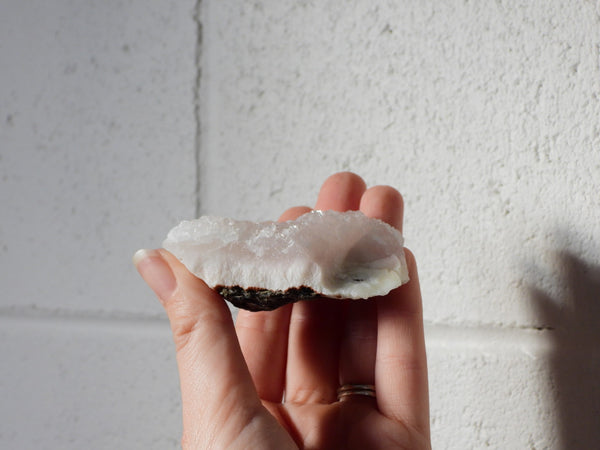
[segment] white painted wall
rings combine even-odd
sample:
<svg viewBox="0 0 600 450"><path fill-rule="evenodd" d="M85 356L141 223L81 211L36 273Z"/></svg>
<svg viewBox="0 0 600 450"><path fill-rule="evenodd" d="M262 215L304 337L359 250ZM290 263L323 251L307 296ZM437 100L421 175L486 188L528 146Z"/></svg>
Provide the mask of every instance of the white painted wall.
<svg viewBox="0 0 600 450"><path fill-rule="evenodd" d="M178 380L168 325L160 307L131 264L131 254L140 247L158 246L171 224L196 212L195 134L196 30L194 1L137 1L1 0L0 5L0 351L0 449L161 449L178 447L180 431Z"/></svg>
<svg viewBox="0 0 600 450"><path fill-rule="evenodd" d="M350 2L281 0L245 2L206 2L202 92L202 211L253 218L276 217L288 204L312 204L322 179L335 170L353 170L372 184L393 184L405 195L406 244L417 254L424 296L430 371L433 448L564 448L600 448L600 186L600 3L585 1L360 1Z"/></svg>
<svg viewBox="0 0 600 450"><path fill-rule="evenodd" d="M338 170L355 170L371 184L394 184L406 197L405 239L418 258L424 292L434 448L599 448L600 444L600 195L600 4L589 0L524 2L424 1L417 2L203 1L5 1L0 4L0 225L0 397L0 448L176 448L179 440L179 392L168 327L159 306L132 269L129 258L136 248L158 245L170 225L199 211L255 219L274 218L289 205L311 204L324 177Z"/></svg>

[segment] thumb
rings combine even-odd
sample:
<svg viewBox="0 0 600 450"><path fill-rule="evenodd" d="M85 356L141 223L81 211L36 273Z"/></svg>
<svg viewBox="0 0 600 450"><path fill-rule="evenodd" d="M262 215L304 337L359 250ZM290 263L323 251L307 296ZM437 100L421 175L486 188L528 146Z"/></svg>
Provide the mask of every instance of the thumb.
<svg viewBox="0 0 600 450"><path fill-rule="evenodd" d="M207 442L219 440L230 432L236 434L236 429L226 430L237 423L246 424L250 415L255 414L261 403L240 349L231 314L223 299L202 281L194 276L171 254L164 249L156 250L140 250L134 256L134 262L140 274L153 290L165 308L170 322L176 349L182 399L184 441L193 448L198 437Z"/></svg>

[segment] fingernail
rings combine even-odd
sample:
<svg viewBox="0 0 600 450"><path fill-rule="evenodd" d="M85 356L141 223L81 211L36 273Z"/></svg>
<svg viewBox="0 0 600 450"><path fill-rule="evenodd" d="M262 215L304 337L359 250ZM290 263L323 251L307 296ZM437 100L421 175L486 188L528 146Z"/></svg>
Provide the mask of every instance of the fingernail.
<svg viewBox="0 0 600 450"><path fill-rule="evenodd" d="M176 287L176 280L172 271L169 266L163 258L159 251L153 250L141 249L136 252L133 257L133 262L141 276L155 293L160 300L164 302L168 300Z"/></svg>

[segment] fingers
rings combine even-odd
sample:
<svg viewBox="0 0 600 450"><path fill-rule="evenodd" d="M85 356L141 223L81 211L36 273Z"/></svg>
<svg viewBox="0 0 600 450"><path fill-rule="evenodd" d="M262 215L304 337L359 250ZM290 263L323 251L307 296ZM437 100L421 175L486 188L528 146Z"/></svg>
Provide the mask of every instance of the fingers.
<svg viewBox="0 0 600 450"><path fill-rule="evenodd" d="M349 172L342 172L330 176L323 184L319 193L316 204L315 209L320 210L333 210L337 211L358 210L361 198L366 189L366 184L359 176Z"/></svg>
<svg viewBox="0 0 600 450"><path fill-rule="evenodd" d="M229 310L220 296L199 279L194 276L172 255L163 249L137 252L133 260L141 275L155 292L165 308L171 325L176 348L182 398L184 436L195 436L200 430L207 436L223 423L233 423L237 420L231 410L243 414L257 410L260 403L240 350Z"/></svg>
<svg viewBox="0 0 600 450"><path fill-rule="evenodd" d="M339 378L339 341L342 330L342 301L329 299L318 299L310 301L298 302L293 305L290 323L286 380L286 401L295 402L316 402L327 403L335 401ZM349 173L338 173L328 178L322 186L316 204L316 209L325 210L332 209L338 211L357 210L360 204L360 199L366 188L364 181L356 175Z"/></svg>
<svg viewBox="0 0 600 450"><path fill-rule="evenodd" d="M429 430L429 415L427 369L423 327L422 304L415 258L409 250L405 250L410 279L409 283L393 291L386 297L377 299L377 336L376 381L378 405L382 413L396 420L405 422L428 434ZM379 218L402 231L402 223L404 210L402 197L395 189L383 186L377 186L368 190L361 200L361 209L367 216Z"/></svg>
<svg viewBox="0 0 600 450"><path fill-rule="evenodd" d="M387 186L375 186L368 189L361 198L360 205L360 209L366 216L379 219L402 231L404 207L403 199L400 193L394 188Z"/></svg>
<svg viewBox="0 0 600 450"><path fill-rule="evenodd" d="M343 332L340 344L339 371L340 385L349 384L375 384L375 359L377 344L377 319L376 306L374 300L350 300L345 306L345 315Z"/></svg>
<svg viewBox="0 0 600 450"><path fill-rule="evenodd" d="M377 312L375 299L346 302L346 317L340 351L340 384L375 384L375 364L377 344ZM365 191L360 200L360 210L369 217L379 219L398 229L402 229L403 205L402 198L398 191L390 187L384 186L376 186Z"/></svg>
<svg viewBox="0 0 600 450"><path fill-rule="evenodd" d="M252 312L239 309L236 321L236 330L242 351L260 398L272 402L281 402L283 395L285 383L285 371L287 355L289 323L292 304L271 311L265 312ZM289 208L280 218L279 221L293 220L312 209L306 207Z"/></svg>
<svg viewBox="0 0 600 450"><path fill-rule="evenodd" d="M283 213L277 221L282 222L296 219L302 215L313 210L309 207L303 206L298 206L290 208Z"/></svg>
<svg viewBox="0 0 600 450"><path fill-rule="evenodd" d="M429 413L427 367L424 337L421 296L415 259L412 253L405 249L410 281L392 292L387 297L377 300L378 326L376 368L376 379L378 406L381 412L391 418L407 424L429 436Z"/></svg>

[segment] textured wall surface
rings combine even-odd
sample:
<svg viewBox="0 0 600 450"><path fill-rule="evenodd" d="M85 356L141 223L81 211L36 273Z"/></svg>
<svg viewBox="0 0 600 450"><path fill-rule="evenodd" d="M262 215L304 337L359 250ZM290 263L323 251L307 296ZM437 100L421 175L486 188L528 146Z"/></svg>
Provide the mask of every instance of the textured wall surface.
<svg viewBox="0 0 600 450"><path fill-rule="evenodd" d="M371 184L392 184L405 195L405 239L418 258L425 307L434 448L484 448L571 449L600 447L600 198L600 4L593 1L355 1L125 1L103 2L61 0L22 2L10 0L0 3L0 333L0 448L178 448L180 430L178 379L168 329L159 304L134 271L129 258L137 248L157 246L170 226L199 212L255 219L276 218L287 206L313 203L322 180L335 171L353 170Z"/></svg>
<svg viewBox="0 0 600 450"><path fill-rule="evenodd" d="M8 0L0 2L0 291L0 447L8 449L177 448L180 431L178 383L170 335L161 307L141 281L131 263L132 252L141 247L158 246L169 227L180 218L195 214L196 202L195 106L197 29L194 2L133 0L104 2L57 0L22 1Z"/></svg>
<svg viewBox="0 0 600 450"><path fill-rule="evenodd" d="M202 95L201 190L203 211L257 219L274 218L289 205L313 203L322 180L333 171L352 170L362 175L369 184L392 184L405 196L405 239L419 260L427 328L434 448L592 448L600 446L600 362L597 348L600 332L600 4L590 1L391 1L285 1L205 2Z"/></svg>

